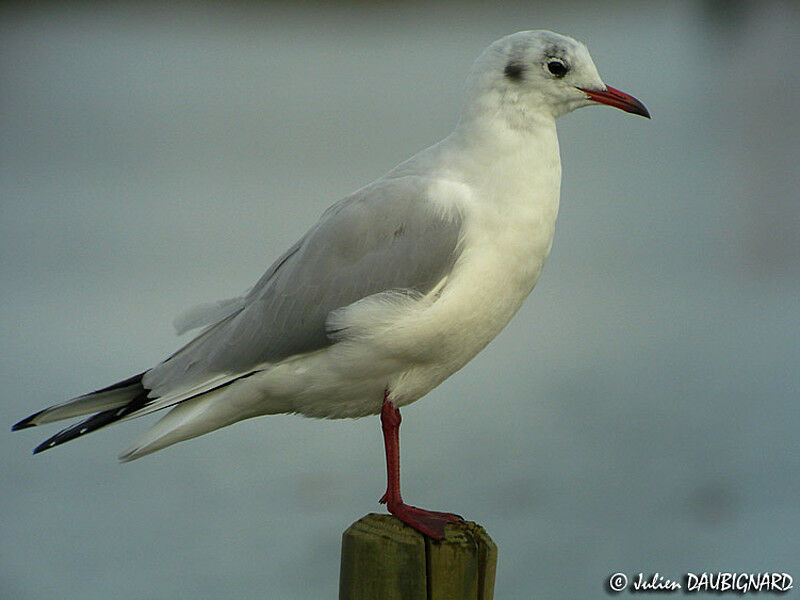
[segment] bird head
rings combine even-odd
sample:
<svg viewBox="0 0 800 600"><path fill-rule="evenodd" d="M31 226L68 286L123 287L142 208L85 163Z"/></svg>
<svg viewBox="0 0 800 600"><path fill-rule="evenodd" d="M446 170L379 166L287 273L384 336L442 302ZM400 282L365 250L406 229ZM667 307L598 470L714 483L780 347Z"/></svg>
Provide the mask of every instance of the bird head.
<svg viewBox="0 0 800 600"><path fill-rule="evenodd" d="M498 40L489 46L477 60L468 79L468 96L465 115L504 115L513 125L525 127L542 118L556 118L584 106L603 104L649 118L649 113L642 103L630 95L610 87L603 82L585 45L571 38L544 30L519 32Z"/></svg>

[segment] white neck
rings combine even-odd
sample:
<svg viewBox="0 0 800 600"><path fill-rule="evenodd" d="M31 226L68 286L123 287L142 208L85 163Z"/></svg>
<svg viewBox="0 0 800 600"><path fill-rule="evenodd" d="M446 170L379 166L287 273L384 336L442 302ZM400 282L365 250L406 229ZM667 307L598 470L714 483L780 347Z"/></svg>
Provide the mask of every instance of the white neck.
<svg viewBox="0 0 800 600"><path fill-rule="evenodd" d="M391 171L389 177L416 175L441 178L475 187L495 198L503 190L515 197L535 195L559 196L561 170L558 140L554 118L544 115L529 121L524 128L515 126L516 113L502 113L464 114L453 132L440 142L414 156Z"/></svg>
<svg viewBox="0 0 800 600"><path fill-rule="evenodd" d="M549 188L560 181L560 160L557 134L554 118L542 117L534 121L527 121L525 127L515 126L519 115L513 112L504 111L491 116L483 116L462 120L446 142L453 145L471 164L465 175L487 180L493 185L512 186L516 183L531 192L532 179L538 179L540 184L547 182Z"/></svg>

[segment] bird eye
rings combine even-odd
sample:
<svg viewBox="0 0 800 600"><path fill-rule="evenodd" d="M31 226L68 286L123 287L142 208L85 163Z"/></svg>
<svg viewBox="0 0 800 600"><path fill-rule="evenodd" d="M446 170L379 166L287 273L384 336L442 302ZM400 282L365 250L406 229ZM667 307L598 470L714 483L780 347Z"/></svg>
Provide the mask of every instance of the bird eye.
<svg viewBox="0 0 800 600"><path fill-rule="evenodd" d="M569 69L569 67L562 61L558 59L550 59L547 64L547 68L551 74L559 78L564 77Z"/></svg>

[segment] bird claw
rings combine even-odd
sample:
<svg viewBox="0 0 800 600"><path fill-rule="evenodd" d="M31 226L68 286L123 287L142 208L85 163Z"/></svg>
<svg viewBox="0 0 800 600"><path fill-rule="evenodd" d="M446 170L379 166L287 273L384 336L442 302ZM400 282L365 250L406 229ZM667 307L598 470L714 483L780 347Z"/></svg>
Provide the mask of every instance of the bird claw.
<svg viewBox="0 0 800 600"><path fill-rule="evenodd" d="M459 515L451 513L427 510L400 502L388 502L385 494L379 502L387 504L388 511L402 522L430 538L440 541L445 538L445 525L461 523L465 520Z"/></svg>

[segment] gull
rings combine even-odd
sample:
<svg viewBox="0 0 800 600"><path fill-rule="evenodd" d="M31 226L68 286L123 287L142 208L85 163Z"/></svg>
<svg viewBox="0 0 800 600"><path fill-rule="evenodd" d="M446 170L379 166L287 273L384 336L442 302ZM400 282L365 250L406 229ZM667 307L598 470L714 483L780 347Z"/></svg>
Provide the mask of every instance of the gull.
<svg viewBox="0 0 800 600"><path fill-rule="evenodd" d="M245 295L192 309L176 320L178 333L203 327L197 336L157 366L115 384L39 411L14 425L14 431L83 415L93 415L59 432L33 450L35 454L119 421L169 409L166 415L118 457L126 462L253 416L294 413L317 418L353 418L379 414L384 438L388 486L380 501L403 522L434 539L444 539L445 525L462 519L456 514L421 509L404 503L400 494L399 449L400 408L416 401L460 369L502 331L534 288L551 248L559 203L561 168L555 119L580 107L602 104L650 118L646 107L632 96L604 84L585 46L574 39L545 30L517 32L494 42L477 58L466 82L466 95L460 119L450 135L329 208L317 223L278 259Z"/></svg>

